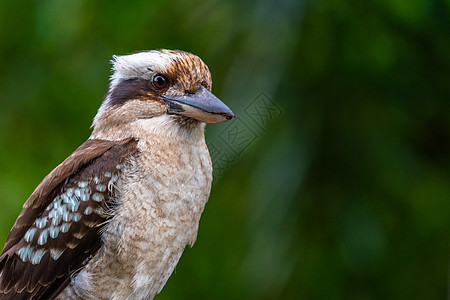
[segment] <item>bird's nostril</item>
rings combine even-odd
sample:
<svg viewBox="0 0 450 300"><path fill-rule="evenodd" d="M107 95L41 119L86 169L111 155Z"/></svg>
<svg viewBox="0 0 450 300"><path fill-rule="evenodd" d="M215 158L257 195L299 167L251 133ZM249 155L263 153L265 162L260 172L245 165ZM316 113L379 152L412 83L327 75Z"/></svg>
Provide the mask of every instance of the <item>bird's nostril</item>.
<svg viewBox="0 0 450 300"><path fill-rule="evenodd" d="M191 95L195 94L195 92L187 90L185 90L185 94Z"/></svg>

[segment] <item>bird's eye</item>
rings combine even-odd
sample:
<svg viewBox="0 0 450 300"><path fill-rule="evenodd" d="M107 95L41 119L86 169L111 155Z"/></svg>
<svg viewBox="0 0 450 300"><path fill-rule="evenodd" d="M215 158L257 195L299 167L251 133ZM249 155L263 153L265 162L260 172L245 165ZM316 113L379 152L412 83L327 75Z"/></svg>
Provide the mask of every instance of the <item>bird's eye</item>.
<svg viewBox="0 0 450 300"><path fill-rule="evenodd" d="M152 83L155 88L161 90L161 89L165 89L168 85L169 81L167 78L159 74L158 74L154 76L152 80Z"/></svg>

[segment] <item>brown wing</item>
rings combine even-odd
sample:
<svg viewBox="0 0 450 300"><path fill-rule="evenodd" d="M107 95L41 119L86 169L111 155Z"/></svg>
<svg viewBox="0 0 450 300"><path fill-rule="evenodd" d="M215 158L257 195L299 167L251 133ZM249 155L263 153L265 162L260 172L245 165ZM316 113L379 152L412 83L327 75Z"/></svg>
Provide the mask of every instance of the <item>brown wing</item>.
<svg viewBox="0 0 450 300"><path fill-rule="evenodd" d="M9 235L0 258L0 299L52 299L58 295L70 281L70 275L79 270L85 265L101 246L99 231L114 209L111 199L115 191L114 186L119 177L122 165L125 159L136 152L136 141L130 138L122 141L88 140L47 176L42 181L26 202Z"/></svg>

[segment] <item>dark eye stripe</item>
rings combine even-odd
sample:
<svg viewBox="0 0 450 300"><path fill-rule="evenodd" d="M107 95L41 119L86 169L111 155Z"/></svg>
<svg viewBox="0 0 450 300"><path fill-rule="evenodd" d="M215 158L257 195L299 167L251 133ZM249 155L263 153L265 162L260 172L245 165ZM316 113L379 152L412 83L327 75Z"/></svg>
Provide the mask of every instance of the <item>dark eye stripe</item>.
<svg viewBox="0 0 450 300"><path fill-rule="evenodd" d="M108 98L109 100L108 104L114 106L118 105L122 105L129 100L136 99L140 99L148 97L152 91L156 92L152 86L149 80L144 79L140 78L133 78L131 79L123 80L116 85L105 95L105 99Z"/></svg>

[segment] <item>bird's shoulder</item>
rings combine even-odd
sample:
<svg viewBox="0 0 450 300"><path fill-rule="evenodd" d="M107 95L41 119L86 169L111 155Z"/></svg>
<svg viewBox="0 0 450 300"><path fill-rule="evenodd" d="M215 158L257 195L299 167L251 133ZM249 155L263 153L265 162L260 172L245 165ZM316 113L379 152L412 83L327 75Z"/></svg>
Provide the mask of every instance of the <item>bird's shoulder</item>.
<svg viewBox="0 0 450 300"><path fill-rule="evenodd" d="M23 209L12 228L0 258L0 299L47 299L55 297L69 282L71 274L82 267L96 252L102 244L98 232L110 215L108 211L112 209L116 183L128 158L137 152L137 140L129 138L120 141L96 140L87 140L65 160L44 178L25 203Z"/></svg>

